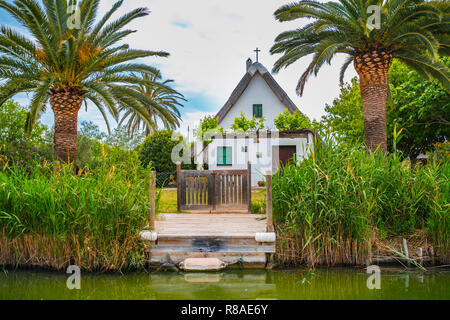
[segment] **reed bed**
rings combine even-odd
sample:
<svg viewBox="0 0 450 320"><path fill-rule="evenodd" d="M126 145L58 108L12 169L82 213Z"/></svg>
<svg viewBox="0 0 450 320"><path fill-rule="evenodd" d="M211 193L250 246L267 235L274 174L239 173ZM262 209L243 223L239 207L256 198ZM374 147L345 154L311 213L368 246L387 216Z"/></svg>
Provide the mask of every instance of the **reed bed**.
<svg viewBox="0 0 450 320"><path fill-rule="evenodd" d="M321 144L316 146L312 155L298 166L285 166L274 175L273 192L274 217L279 239L277 258L280 263L306 264L310 266L321 265L362 265L370 261L374 237L379 234L383 237L387 235L402 235L413 234L416 229L423 229L444 260L449 251L450 217L448 200L449 196L449 162L435 162L413 169L395 153L385 157L379 152L372 153L341 143L334 138L325 137Z"/></svg>
<svg viewBox="0 0 450 320"><path fill-rule="evenodd" d="M86 271L120 271L130 268L140 268L145 264L144 251L138 239L139 232L148 222L148 183L149 171L140 166L136 157L125 158L122 163L102 150L102 160L93 168L86 167L74 175L71 165L44 162L35 165L31 171L24 171L14 166L3 166L0 175L0 265L24 266L33 266L60 270L74 263Z"/></svg>

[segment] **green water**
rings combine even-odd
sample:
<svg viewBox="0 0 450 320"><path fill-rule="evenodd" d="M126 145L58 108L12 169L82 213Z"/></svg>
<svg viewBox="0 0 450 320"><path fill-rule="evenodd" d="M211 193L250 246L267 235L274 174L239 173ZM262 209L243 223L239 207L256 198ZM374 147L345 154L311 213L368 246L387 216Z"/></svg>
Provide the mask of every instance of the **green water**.
<svg viewBox="0 0 450 320"><path fill-rule="evenodd" d="M381 270L380 289L369 290L366 284L369 276L363 269L320 269L311 273L306 270L246 271L231 271L216 273L136 273L123 275L101 274L81 274L81 290L69 290L66 286L67 274L29 271L0 271L0 299L217 299L221 300L230 299L450 299L450 271L446 270L429 272Z"/></svg>

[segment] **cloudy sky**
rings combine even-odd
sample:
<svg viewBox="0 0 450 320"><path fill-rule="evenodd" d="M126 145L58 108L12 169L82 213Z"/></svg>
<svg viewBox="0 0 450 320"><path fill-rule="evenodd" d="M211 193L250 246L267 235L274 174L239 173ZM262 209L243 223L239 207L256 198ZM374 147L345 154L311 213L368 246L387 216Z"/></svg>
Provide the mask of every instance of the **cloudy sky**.
<svg viewBox="0 0 450 320"><path fill-rule="evenodd" d="M188 101L182 110L183 125L180 129L183 134L187 134L187 127L193 128L204 115L216 113L223 105L245 72L245 60L250 57L255 61L255 47L260 48L259 60L269 71L278 57L270 55L269 51L276 36L283 31L294 29L304 24L306 20L280 23L274 19L273 14L276 9L291 1L271 0L126 0L116 17L138 7L147 7L151 11L150 15L135 21L130 27L138 31L127 38L131 47L143 49L168 51L171 55L167 58L152 58L146 62L160 68L165 78L173 79L177 90L184 94ZM313 119L319 119L324 113L325 104L330 102L339 94L338 73L344 57L337 56L332 62L332 66L323 67L317 78L311 77L305 88L304 97L298 97L295 92L297 80L310 61L309 57L303 59L278 73L274 77L303 113ZM80 110L79 120L91 120L106 130L101 116L94 107L88 107L88 111ZM7 24L18 25L4 12L0 10L0 21ZM53 125L53 115L50 109L41 119L47 125ZM102 0L100 14L104 13L116 0ZM346 81L357 74L351 66L347 72ZM27 103L27 96L19 96L15 99L22 103Z"/></svg>

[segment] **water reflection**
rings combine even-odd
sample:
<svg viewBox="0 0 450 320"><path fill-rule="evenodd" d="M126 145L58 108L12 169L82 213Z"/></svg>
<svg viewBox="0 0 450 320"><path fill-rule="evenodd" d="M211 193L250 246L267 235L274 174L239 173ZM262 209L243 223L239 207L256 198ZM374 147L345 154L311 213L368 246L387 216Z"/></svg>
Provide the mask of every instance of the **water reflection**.
<svg viewBox="0 0 450 320"><path fill-rule="evenodd" d="M135 273L122 276L116 275L108 275L82 274L81 283L81 290L68 290L66 286L67 275L32 271L11 271L0 274L0 299L221 299L388 299L450 299L450 271L428 272L400 272L396 270L381 270L381 290L368 290L366 283L368 276L363 269L342 268L344 269L321 269L310 272L306 270L278 270L267 272L262 270L248 271L232 271L213 273Z"/></svg>

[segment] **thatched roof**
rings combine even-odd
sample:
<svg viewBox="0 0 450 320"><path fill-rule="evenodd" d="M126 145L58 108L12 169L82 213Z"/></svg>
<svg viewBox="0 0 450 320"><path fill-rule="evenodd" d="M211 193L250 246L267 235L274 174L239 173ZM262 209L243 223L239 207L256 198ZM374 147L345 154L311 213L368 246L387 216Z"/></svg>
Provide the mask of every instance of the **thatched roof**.
<svg viewBox="0 0 450 320"><path fill-rule="evenodd" d="M297 110L300 114L301 112L282 88L278 84L267 69L259 62L255 62L249 66L247 71L236 87L227 101L224 105L219 111L216 116L220 123L229 111L238 100L245 90L255 75L258 74L262 77L283 105L292 113Z"/></svg>

